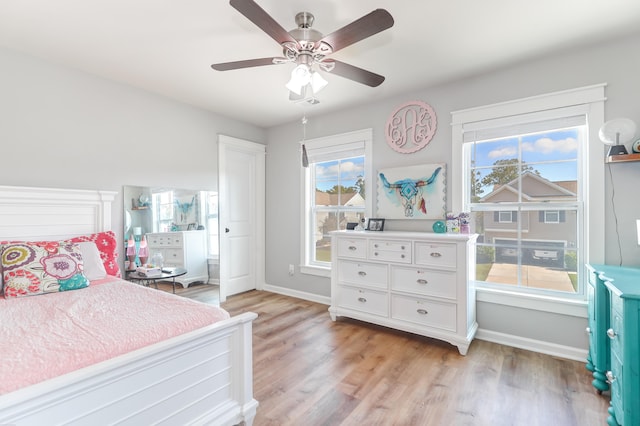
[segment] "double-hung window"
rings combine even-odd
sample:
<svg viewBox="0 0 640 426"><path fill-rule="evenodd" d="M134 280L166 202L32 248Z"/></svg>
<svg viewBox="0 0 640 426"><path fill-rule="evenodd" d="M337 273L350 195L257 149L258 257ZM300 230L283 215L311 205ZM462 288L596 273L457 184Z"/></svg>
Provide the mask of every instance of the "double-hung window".
<svg viewBox="0 0 640 426"><path fill-rule="evenodd" d="M481 294L483 289L510 293L522 297L567 300L584 298L584 263L603 259L601 247L603 210L603 148L596 135L603 119L604 85L594 86L461 111L453 112L453 173L452 192L454 209L471 212L473 232L480 234L476 244L476 283Z"/></svg>
<svg viewBox="0 0 640 426"><path fill-rule="evenodd" d="M304 206L303 210L302 251L303 255L301 271L316 275L329 276L331 264L331 240L329 232L346 229L347 223L356 223L363 219L370 210L371 196L370 158L372 133L370 129L305 141L303 143L308 161L308 167L303 167L303 192Z"/></svg>

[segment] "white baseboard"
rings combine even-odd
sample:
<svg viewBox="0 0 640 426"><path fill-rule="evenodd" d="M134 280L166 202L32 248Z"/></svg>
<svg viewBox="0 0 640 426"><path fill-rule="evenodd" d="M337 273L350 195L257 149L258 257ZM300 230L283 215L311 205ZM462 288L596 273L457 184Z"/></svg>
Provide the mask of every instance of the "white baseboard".
<svg viewBox="0 0 640 426"><path fill-rule="evenodd" d="M266 284L262 285L262 290L274 293L288 296L323 304L328 306L332 303L330 297L322 296L315 294L300 291L288 288Z"/></svg>
<svg viewBox="0 0 640 426"><path fill-rule="evenodd" d="M215 278L209 278L209 281L208 279L207 284L214 285L219 285L220 283L219 279Z"/></svg>
<svg viewBox="0 0 640 426"><path fill-rule="evenodd" d="M489 330L485 330L480 328L477 332L475 337L478 339L540 353L581 362L586 362L588 350L584 349L561 345L538 340L531 339L518 336L501 333Z"/></svg>

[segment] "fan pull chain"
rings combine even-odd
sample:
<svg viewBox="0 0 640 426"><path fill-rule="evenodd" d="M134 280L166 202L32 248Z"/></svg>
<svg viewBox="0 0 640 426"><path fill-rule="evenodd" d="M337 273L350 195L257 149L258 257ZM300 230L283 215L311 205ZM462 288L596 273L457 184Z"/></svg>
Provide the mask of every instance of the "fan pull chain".
<svg viewBox="0 0 640 426"><path fill-rule="evenodd" d="M302 122L303 128L303 132L302 153L302 163L303 167L307 168L309 164L308 159L307 153L305 145L306 137L306 127L307 121L306 114L303 114Z"/></svg>

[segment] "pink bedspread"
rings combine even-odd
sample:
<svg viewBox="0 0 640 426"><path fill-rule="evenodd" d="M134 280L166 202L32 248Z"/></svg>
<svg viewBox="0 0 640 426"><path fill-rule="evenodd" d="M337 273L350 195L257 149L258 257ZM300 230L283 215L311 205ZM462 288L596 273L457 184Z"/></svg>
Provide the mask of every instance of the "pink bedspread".
<svg viewBox="0 0 640 426"><path fill-rule="evenodd" d="M93 283L86 289L6 300L0 298L0 395L143 347L205 326L230 316L222 309L110 277Z"/></svg>

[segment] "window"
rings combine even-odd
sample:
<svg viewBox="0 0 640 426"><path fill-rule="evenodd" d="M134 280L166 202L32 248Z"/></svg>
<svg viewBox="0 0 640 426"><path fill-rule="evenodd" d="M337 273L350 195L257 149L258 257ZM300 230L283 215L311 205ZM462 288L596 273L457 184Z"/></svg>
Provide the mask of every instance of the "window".
<svg viewBox="0 0 640 426"><path fill-rule="evenodd" d="M369 161L370 161L371 129L306 141L304 143L310 165L303 169L304 193L302 259L301 272L324 276L328 276L331 265L331 240L329 232L346 228L348 222L358 222L369 213L371 184Z"/></svg>
<svg viewBox="0 0 640 426"><path fill-rule="evenodd" d="M154 232L167 232L171 231L174 220L174 205L173 190L168 191L153 193L153 204L154 208L153 213L153 223L158 225L158 229L154 229Z"/></svg>
<svg viewBox="0 0 640 426"><path fill-rule="evenodd" d="M604 150L596 135L603 120L604 85L594 86L461 111L453 112L452 193L452 207L458 211L470 211L472 218L472 230L479 234L476 246L476 278L479 291L504 292L515 295L512 302L517 298L567 300L584 298L585 278L584 263L601 261L604 257L601 247L603 213L601 204L604 194L601 181L604 177Z"/></svg>
<svg viewBox="0 0 640 426"><path fill-rule="evenodd" d="M513 217L515 216L512 211L500 211L495 213L497 213L497 215L499 224L500 223L510 223L514 222Z"/></svg>
<svg viewBox="0 0 640 426"><path fill-rule="evenodd" d="M541 218L543 219L539 220L544 223L559 223L561 222L560 217L562 212L563 219L565 216L564 211L561 212L556 210L554 211L547 211L541 212Z"/></svg>

